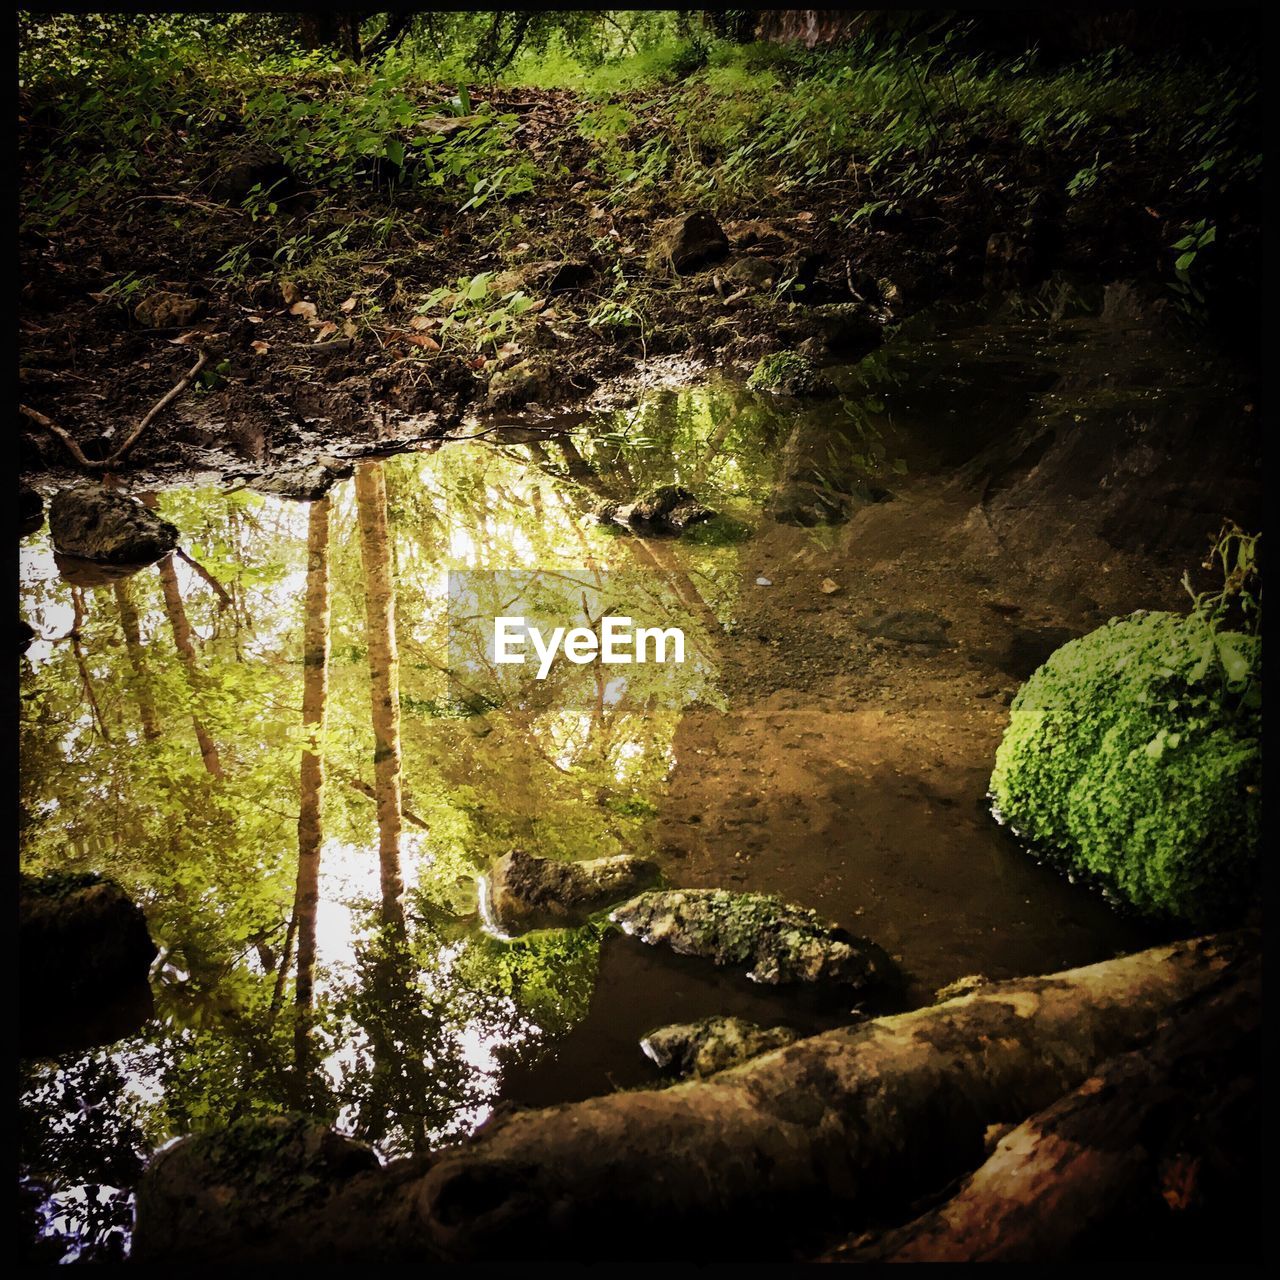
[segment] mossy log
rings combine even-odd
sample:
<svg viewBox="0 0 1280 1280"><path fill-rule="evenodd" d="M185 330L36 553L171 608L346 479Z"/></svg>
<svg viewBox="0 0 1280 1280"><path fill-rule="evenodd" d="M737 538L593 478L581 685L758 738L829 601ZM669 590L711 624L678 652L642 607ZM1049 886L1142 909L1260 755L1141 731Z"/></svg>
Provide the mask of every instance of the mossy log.
<svg viewBox="0 0 1280 1280"><path fill-rule="evenodd" d="M1169 1010L1242 964L1256 943L1236 935L1180 942L1055 975L995 983L952 1001L807 1038L706 1080L653 1091L625 1092L543 1110L508 1113L492 1121L469 1143L426 1159L354 1175L309 1212L280 1218L277 1230L242 1233L232 1213L216 1232L186 1230L182 1197L166 1194L164 1163L183 1149L173 1147L148 1174L139 1195L137 1255L151 1261L187 1258L260 1261L310 1258L378 1260L596 1259L613 1255L620 1239L665 1240L668 1253L695 1260L782 1257L863 1225L883 1221L981 1164L989 1126L1018 1124L1081 1085L1103 1062L1148 1040Z"/></svg>

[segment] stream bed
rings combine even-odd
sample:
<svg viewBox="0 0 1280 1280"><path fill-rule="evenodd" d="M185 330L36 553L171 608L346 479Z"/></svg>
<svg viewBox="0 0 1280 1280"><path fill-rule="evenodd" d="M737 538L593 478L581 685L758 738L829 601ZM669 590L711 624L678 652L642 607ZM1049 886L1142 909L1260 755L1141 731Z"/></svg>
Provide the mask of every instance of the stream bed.
<svg viewBox="0 0 1280 1280"><path fill-rule="evenodd" d="M1064 968L1148 945L1159 933L1031 858L991 816L986 784L1015 689L1054 648L1124 608L1161 604L1163 587L1138 565L1083 595L1039 578L991 528L968 464L1032 413L1098 333L1033 317L940 325L832 374L838 393L806 403L745 391L740 380L711 373L692 386L658 387L624 408L522 424L384 459L399 665L408 967L380 963L376 919L379 886L364 571L351 481L331 494L331 640L312 1071L297 1072L290 997L279 975L290 948L297 833L308 503L210 485L159 491L157 509L183 532L173 572L199 657L194 670L175 648L172 607L155 566L119 581L77 586L61 576L44 528L23 541L22 614L37 634L22 660L22 833L25 871L88 870L115 878L144 908L158 948L147 1001L108 1032L78 1023L23 1062L21 1145L25 1205L45 1260L106 1260L127 1250L132 1188L147 1154L176 1137L222 1121L298 1108L318 1112L391 1159L465 1136L501 1105L545 1105L662 1080L638 1043L654 1027L724 1012L809 1033L859 1016L646 946L597 922L506 939L485 928L477 877L511 847L554 858L649 855L671 885L776 893L882 945L906 976L897 1007L927 1003L935 990L967 974L997 979ZM503 611L577 626L609 612L685 631L685 661L622 668L560 662L540 681L527 668L495 665L480 623ZM675 483L719 514L678 538L636 535L599 518L596 509ZM197 745L196 724L218 746L218 776Z"/></svg>

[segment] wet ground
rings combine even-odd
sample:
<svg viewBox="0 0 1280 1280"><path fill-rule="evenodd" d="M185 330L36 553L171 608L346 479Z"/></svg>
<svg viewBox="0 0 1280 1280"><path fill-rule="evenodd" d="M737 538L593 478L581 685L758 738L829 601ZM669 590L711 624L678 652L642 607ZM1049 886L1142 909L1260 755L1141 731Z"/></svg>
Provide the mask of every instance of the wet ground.
<svg viewBox="0 0 1280 1280"><path fill-rule="evenodd" d="M879 943L900 962L908 1005L964 974L1001 978L1082 964L1146 945L1157 932L1031 858L990 815L986 784L1015 688L1058 645L1118 612L1175 599L1164 566L1132 554L1110 557L1086 592L1047 582L993 526L969 463L1029 415L1060 376L1044 353L1079 349L1079 331L1010 320L936 327L836 376L841 395L805 404L746 392L731 378L662 389L625 408L387 460L401 664L408 898L416 968L388 996L369 979L370 915L377 879L363 626L363 584L349 483L334 491L330 779L319 926L321 1109L392 1155L467 1132L503 1101L537 1106L658 1079L637 1041L655 1025L723 1012L812 1031L853 1015L668 956L594 927L503 942L482 932L474 877L513 843L552 857L652 853L671 884L775 892ZM23 614L39 636L24 658L24 860L36 872L66 863L116 876L144 905L162 954L153 972L154 1014L132 1036L27 1062L23 1157L46 1233L123 1241L139 1157L174 1136L234 1116L297 1105L290 1038L276 987L292 894L306 504L204 488L161 493L159 503L209 577L177 565L204 672L194 686L175 656L154 568L132 579L144 664L125 641L112 588L74 589L59 578L42 529L23 544ZM560 664L546 681L493 663L476 623L505 609L572 625L578 609L591 621L607 611L686 628L686 662L613 671ZM600 523L593 508L664 483L682 483L722 516L680 540L630 535ZM216 786L201 774L192 718L221 739L227 774ZM164 730L146 739L136 713L145 672Z"/></svg>

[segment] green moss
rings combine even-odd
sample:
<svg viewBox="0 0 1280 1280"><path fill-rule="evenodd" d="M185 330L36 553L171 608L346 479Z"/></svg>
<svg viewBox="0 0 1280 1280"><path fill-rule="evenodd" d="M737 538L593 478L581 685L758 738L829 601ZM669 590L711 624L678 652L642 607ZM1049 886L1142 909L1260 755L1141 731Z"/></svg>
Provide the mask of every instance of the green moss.
<svg viewBox="0 0 1280 1280"><path fill-rule="evenodd" d="M1242 908L1254 886L1261 825L1261 637L1212 630L1203 620L1164 613L1140 613L1111 623L1055 652L1022 689L1012 705L1010 723L996 757L990 788L998 811L1016 831L1072 871L1101 882L1143 912L1206 922Z"/></svg>
<svg viewBox="0 0 1280 1280"><path fill-rule="evenodd" d="M781 351L764 356L757 364L746 383L749 390L780 392L793 395L811 394L824 389L824 380L809 359L795 351Z"/></svg>

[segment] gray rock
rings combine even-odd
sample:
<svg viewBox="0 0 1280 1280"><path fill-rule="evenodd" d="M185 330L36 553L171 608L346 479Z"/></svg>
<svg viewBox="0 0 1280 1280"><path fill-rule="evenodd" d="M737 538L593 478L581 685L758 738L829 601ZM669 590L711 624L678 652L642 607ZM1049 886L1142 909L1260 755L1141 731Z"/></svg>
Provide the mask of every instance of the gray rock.
<svg viewBox="0 0 1280 1280"><path fill-rule="evenodd" d="M680 954L698 956L719 965L746 966L750 978L766 984L819 983L858 988L893 979L894 963L877 945L831 925L811 910L790 904L774 896L713 889L680 889L645 892L614 910L609 918L645 943L667 945Z"/></svg>
<svg viewBox="0 0 1280 1280"><path fill-rule="evenodd" d="M658 881L659 868L647 859L626 855L579 861L565 861L539 857L516 848L493 864L488 879L490 906L494 920L504 931L514 934L542 928L579 926L595 913Z"/></svg>
<svg viewBox="0 0 1280 1280"><path fill-rule="evenodd" d="M179 534L175 526L161 519L135 499L107 490L95 482L79 482L56 493L49 506L49 525L55 551L64 555L106 564L142 566L161 559L177 546Z"/></svg>
<svg viewBox="0 0 1280 1280"><path fill-rule="evenodd" d="M616 524L643 533L659 533L677 536L696 523L713 519L717 513L701 504L690 491L680 486L663 486L645 493L628 504L606 503L597 509L598 518L603 522Z"/></svg>
<svg viewBox="0 0 1280 1280"><path fill-rule="evenodd" d="M716 219L708 213L700 211L666 220L658 224L653 233L649 264L654 270L670 269L681 275L724 258L729 250L728 239Z"/></svg>
<svg viewBox="0 0 1280 1280"><path fill-rule="evenodd" d="M376 1154L365 1145L334 1132L318 1120L296 1115L240 1119L226 1127L187 1137L153 1156L138 1186L133 1261L161 1262L180 1258L214 1260L278 1229L285 1216L319 1210L354 1178L380 1168Z"/></svg>
<svg viewBox="0 0 1280 1280"><path fill-rule="evenodd" d="M880 344L884 328L865 304L857 302L837 302L812 306L794 303L788 305L781 327L782 331L796 341L812 336L820 338L827 350L833 354L863 353Z"/></svg>
<svg viewBox="0 0 1280 1280"><path fill-rule="evenodd" d="M712 1016L693 1023L671 1025L651 1031L641 1040L641 1048L661 1070L677 1076L705 1077L792 1042L797 1038L797 1033L788 1027L765 1028L744 1019L728 1016Z"/></svg>
<svg viewBox="0 0 1280 1280"><path fill-rule="evenodd" d="M909 609L877 611L857 623L858 628L869 636L891 640L899 643L921 645L937 648L950 648L951 643L946 634L951 622L931 610Z"/></svg>

